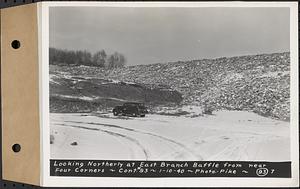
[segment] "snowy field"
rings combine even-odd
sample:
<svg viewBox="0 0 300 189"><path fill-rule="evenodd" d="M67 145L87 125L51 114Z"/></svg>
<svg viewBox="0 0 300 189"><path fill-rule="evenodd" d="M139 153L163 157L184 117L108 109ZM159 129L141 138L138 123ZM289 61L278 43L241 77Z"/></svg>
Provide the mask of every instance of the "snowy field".
<svg viewBox="0 0 300 189"><path fill-rule="evenodd" d="M190 118L182 116L170 116L150 114L143 118L114 117L110 114L102 114L97 116L90 114L68 114L54 113L50 114L50 127L53 142L51 145L51 158L66 159L84 159L147 160L195 161L200 160L241 160L239 161L254 160L281 161L290 160L290 139L289 122L285 122L266 118L250 112L228 111L218 111L215 115Z"/></svg>

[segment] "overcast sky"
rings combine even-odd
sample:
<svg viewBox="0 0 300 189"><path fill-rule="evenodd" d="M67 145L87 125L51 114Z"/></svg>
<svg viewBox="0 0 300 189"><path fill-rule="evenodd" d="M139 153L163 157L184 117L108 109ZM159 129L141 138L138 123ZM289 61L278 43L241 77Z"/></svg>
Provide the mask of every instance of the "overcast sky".
<svg viewBox="0 0 300 189"><path fill-rule="evenodd" d="M115 51L124 54L127 60L127 65L145 64L174 61L231 56L254 54L280 52L289 51L289 8L132 8L76 7L56 7L50 9L50 47L73 50L87 50L93 52L103 49L109 54Z"/></svg>

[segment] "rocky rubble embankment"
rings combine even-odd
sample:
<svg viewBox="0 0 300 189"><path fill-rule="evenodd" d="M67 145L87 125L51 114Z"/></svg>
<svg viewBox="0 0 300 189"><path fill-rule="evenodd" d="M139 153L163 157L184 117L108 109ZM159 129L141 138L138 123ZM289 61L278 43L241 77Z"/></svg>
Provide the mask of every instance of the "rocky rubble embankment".
<svg viewBox="0 0 300 189"><path fill-rule="evenodd" d="M253 111L262 115L289 121L290 90L290 52L280 53L243 56L227 58L207 59L175 62L133 66L109 70L84 66L74 67L58 67L52 66L50 70L55 71L67 72L76 75L91 76L104 79L115 79L124 82L132 82L142 84L148 87L176 90L181 93L183 98L182 105L189 105L202 106L205 104L210 106L214 109L225 109Z"/></svg>

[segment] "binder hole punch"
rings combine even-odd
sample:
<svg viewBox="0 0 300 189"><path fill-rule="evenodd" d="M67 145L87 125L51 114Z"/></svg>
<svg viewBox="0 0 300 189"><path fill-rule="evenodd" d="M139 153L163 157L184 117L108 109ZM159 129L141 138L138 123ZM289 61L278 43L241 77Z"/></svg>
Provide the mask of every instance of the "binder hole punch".
<svg viewBox="0 0 300 189"><path fill-rule="evenodd" d="M20 41L16 40L13 40L11 44L12 48L16 49L20 48L21 44Z"/></svg>
<svg viewBox="0 0 300 189"><path fill-rule="evenodd" d="M20 144L15 144L12 146L12 150L17 153L18 152L20 152L21 148Z"/></svg>

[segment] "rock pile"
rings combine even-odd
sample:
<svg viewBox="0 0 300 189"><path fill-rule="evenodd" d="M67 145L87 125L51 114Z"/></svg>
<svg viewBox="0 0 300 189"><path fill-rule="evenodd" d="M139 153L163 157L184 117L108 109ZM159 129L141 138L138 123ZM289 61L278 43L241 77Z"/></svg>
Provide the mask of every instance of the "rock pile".
<svg viewBox="0 0 300 189"><path fill-rule="evenodd" d="M192 105L201 106L209 104L215 109L221 109L244 110L254 111L262 115L285 120L289 120L290 76L290 52L281 53L266 54L225 58L196 60L154 64L148 65L129 66L124 68L119 68L111 70L107 70L99 68L93 68L85 66L75 67L59 67L51 66L51 71L67 72L74 75L89 76L105 79L113 79L125 82L132 82L163 89L170 89L175 90L181 93L183 97L182 105Z"/></svg>

